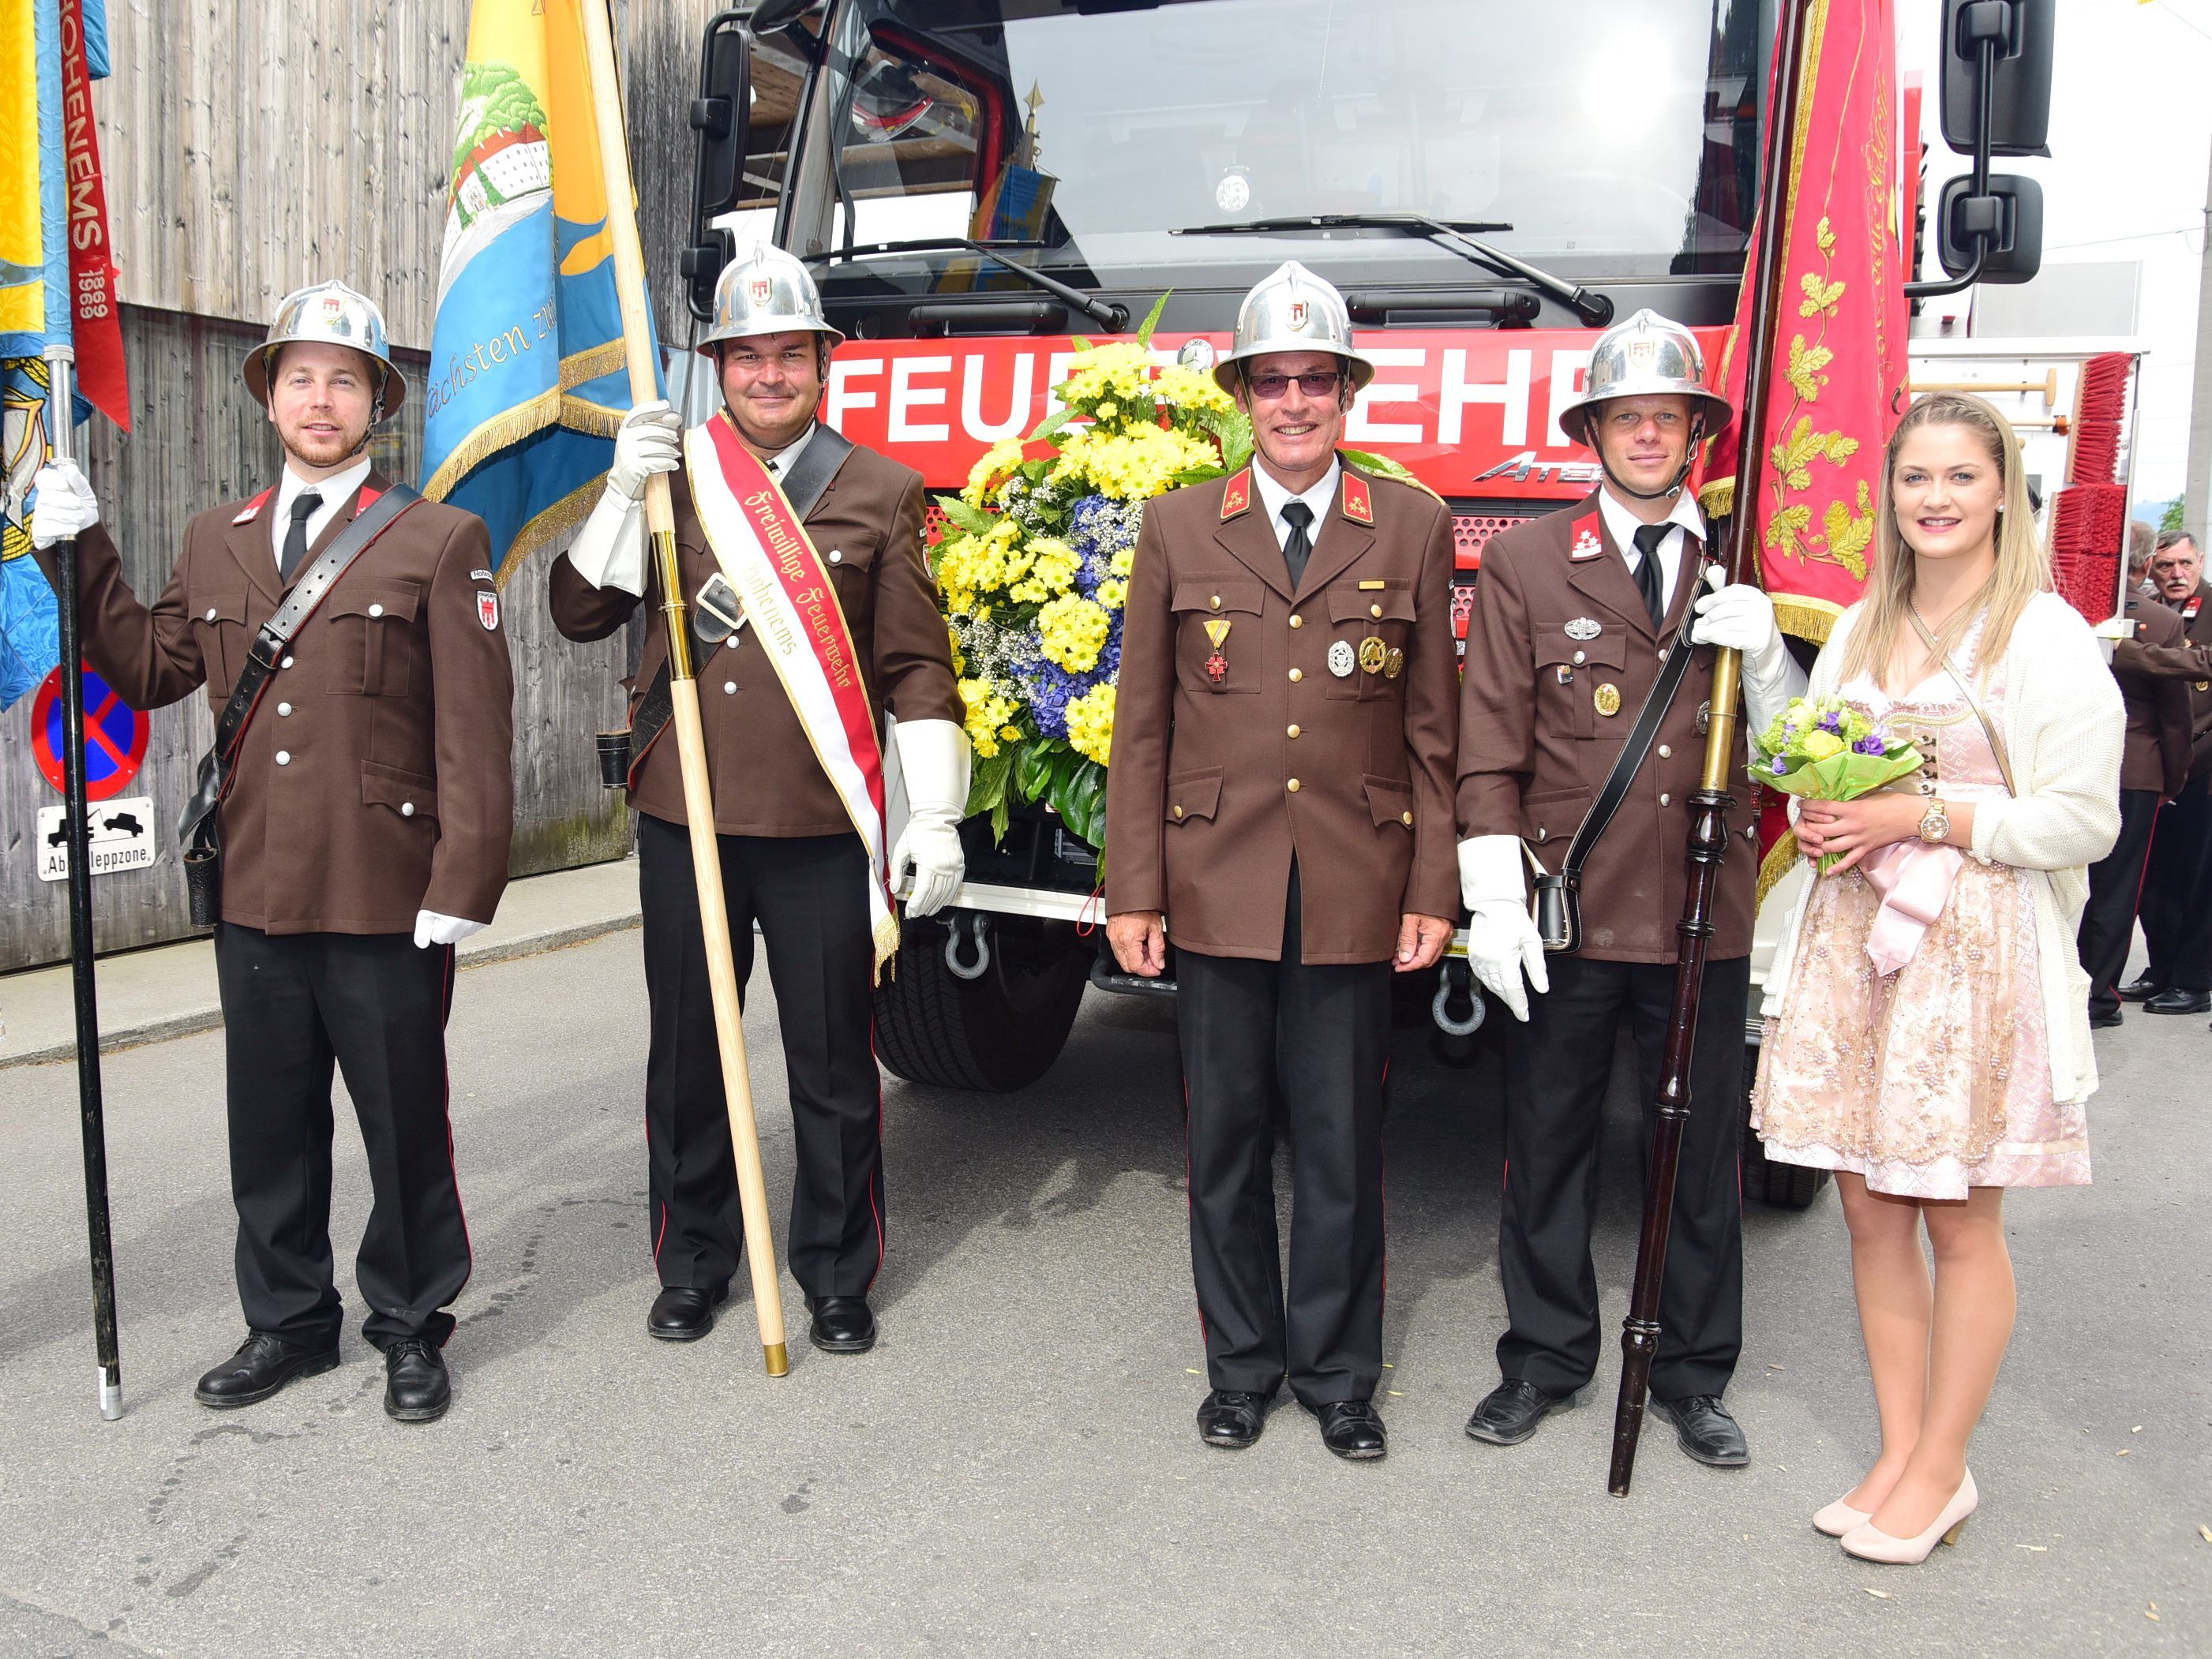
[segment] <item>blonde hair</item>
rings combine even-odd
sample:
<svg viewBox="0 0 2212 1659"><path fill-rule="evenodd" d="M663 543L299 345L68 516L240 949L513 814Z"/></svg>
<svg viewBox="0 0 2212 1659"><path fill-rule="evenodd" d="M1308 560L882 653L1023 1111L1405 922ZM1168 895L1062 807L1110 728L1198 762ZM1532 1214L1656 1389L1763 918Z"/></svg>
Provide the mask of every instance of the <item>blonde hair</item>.
<svg viewBox="0 0 2212 1659"><path fill-rule="evenodd" d="M1983 588L1936 632L1942 654L1954 657L1978 617L1986 617L1978 652L1978 667L1992 665L2003 656L2017 619L2036 593L2053 588L2049 561L2035 527L2018 437L2004 417L1986 400L1967 394L1940 392L1922 397L1907 410L1886 446L1879 490L1873 566L1841 665L1842 682L1865 672L1884 684L1900 630L1908 629L1917 574L1915 556L1900 537L1893 496L1893 477L1899 448L1915 429L1937 425L1965 427L1979 437L1998 471L2002 493L1996 530L1996 567Z"/></svg>

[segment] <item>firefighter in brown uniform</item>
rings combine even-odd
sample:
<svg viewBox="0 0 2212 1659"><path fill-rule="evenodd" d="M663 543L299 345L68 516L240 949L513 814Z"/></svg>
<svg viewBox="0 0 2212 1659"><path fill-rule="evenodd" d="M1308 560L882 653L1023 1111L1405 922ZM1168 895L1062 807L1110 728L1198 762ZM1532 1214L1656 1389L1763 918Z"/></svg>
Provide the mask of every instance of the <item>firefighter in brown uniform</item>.
<svg viewBox="0 0 2212 1659"><path fill-rule="evenodd" d="M244 731L219 819L222 912L214 942L226 1031L229 1154L239 1225L235 1271L249 1334L236 1355L201 1378L196 1398L210 1407L246 1406L336 1364L342 1316L329 1236L333 1064L343 1073L367 1147L374 1201L356 1262L367 1338L385 1354L387 1413L410 1422L441 1416L451 1397L441 1349L472 1260L453 1164L443 1029L450 1004L455 943L489 922L506 883L512 822L510 670L485 525L472 514L418 501L368 545L300 626ZM192 518L170 581L150 608L128 587L82 471L61 463L42 471L33 535L41 546L77 534L86 657L132 707L152 709L203 689L220 714L260 629L347 526L391 486L362 453L373 426L398 410L405 384L388 358L383 319L368 298L333 282L288 295L243 376L280 436L287 459L277 484Z"/></svg>
<svg viewBox="0 0 2212 1659"><path fill-rule="evenodd" d="M678 416L664 404L635 410L621 430L606 493L550 580L551 614L564 635L584 641L611 635L648 599L648 626L631 700L630 800L635 813L651 1034L646 1083L651 1239L660 1289L647 1316L650 1335L684 1342L707 1334L741 1257L742 1219L675 738L655 725L653 684L668 661L656 570L648 570L639 501L647 474L669 471L685 598L710 634L694 655L739 987L750 973L755 920L760 923L781 1026L798 1152L787 1259L811 1310L810 1340L824 1352L864 1352L877 1338L867 1297L884 1249L880 1080L872 1049L872 860L816 745L721 573L695 504L700 482L679 468ZM725 417L799 512L849 629L877 731L890 710L910 817L889 864L913 916L945 905L963 878L957 824L966 808L969 754L945 627L923 549L921 475L817 422L830 352L843 337L823 319L814 282L797 259L769 246L726 269L718 283L714 325L698 349L717 362Z"/></svg>
<svg viewBox="0 0 2212 1659"><path fill-rule="evenodd" d="M1132 566L1109 787L1106 875L1109 941L1127 972L1160 975L1173 943L1187 1120L1191 1253L1211 1388L1197 1414L1201 1439L1219 1448L1250 1446L1285 1377L1331 1451L1350 1459L1382 1456L1385 1429L1370 1401L1381 1376L1383 1268L1382 1121L1392 975L1434 963L1451 935L1454 642L1449 611L1453 526L1442 504L1420 489L1346 467L1335 452L1354 395L1374 371L1352 348L1348 315L1335 289L1291 262L1248 294L1216 379L1253 417L1257 463L1224 479L1175 491L1148 504ZM1294 1217L1286 1292L1280 1272L1271 1164L1279 1097L1295 1155Z"/></svg>
<svg viewBox="0 0 2212 1659"><path fill-rule="evenodd" d="M1682 487L1698 440L1726 426L1729 405L1704 386L1702 357L1690 332L1644 311L1600 337L1584 395L1560 416L1562 428L1597 452L1606 478L1593 497L1500 535L1487 544L1467 634L1457 789L1470 966L1515 1015L1505 1072L1507 1165L1498 1248L1510 1324L1497 1346L1503 1381L1475 1409L1467 1432L1492 1443L1516 1444L1591 1378L1600 1354L1599 1304L1591 1256L1601 1113L1619 1028L1627 1025L1638 1048L1644 1102L1653 1099L1670 1007L1692 793L1699 787L1715 645L1741 649L1747 720L1756 730L1804 686L1764 595L1748 586L1705 591L1708 526ZM1691 1456L1720 1467L1748 1461L1742 1434L1721 1402L1741 1348L1741 1259L1737 1154L1757 847L1749 825L1721 869L1690 1075L1692 1108L1680 1154L1651 1394ZM1531 917L1524 866L1531 855L1553 874L1610 776L1692 601L1694 651L1662 722L1581 872L1581 949L1547 957Z"/></svg>
<svg viewBox="0 0 2212 1659"><path fill-rule="evenodd" d="M2182 618L2138 589L2137 583L2153 553L2151 527L2136 520L2129 526L2131 543L2141 543L2139 561L2132 546L2124 617L2133 631L2115 650L2111 665L2125 706L2126 726L2120 778L2120 834L2110 854L2089 868L2090 889L2076 939L2081 963L2090 981L2089 1016L2093 1028L2112 1028L2124 1023L2118 983L2130 949L2153 833L2161 805L2182 795L2191 768L2192 724L2191 684L2207 672L2202 648L2186 646Z"/></svg>
<svg viewBox="0 0 2212 1659"><path fill-rule="evenodd" d="M2193 757L2182 788L2160 809L2151 841L2139 906L2148 957L2144 975L2117 994L2124 999L2141 999L2146 1013L2186 1016L2212 1011L2212 668L2205 659L2212 641L2212 584L2203 580L2203 555L2185 532L2160 534L2148 570L2159 599L2183 624L2182 640L2166 647L2145 646L2130 654L2134 664L2164 677L2184 678L2190 685Z"/></svg>

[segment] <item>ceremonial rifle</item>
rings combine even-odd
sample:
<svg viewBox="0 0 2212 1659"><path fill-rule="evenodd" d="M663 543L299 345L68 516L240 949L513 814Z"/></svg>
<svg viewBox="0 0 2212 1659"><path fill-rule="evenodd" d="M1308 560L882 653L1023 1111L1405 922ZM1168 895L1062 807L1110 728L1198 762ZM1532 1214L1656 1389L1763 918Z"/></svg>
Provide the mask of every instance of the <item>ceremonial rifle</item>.
<svg viewBox="0 0 2212 1659"><path fill-rule="evenodd" d="M666 474L654 472L646 480L645 514L662 592L674 733L678 751L704 945L742 1206L745 1249L768 1375L784 1376L789 1366L779 1277L753 1105L701 714ZM586 0L580 5L633 406L658 396L658 380L611 21L605 0Z"/></svg>
<svg viewBox="0 0 2212 1659"><path fill-rule="evenodd" d="M1700 788L1691 796L1686 890L1650 1153L1631 1306L1621 1331L1623 1356L1608 1486L1613 1496L1627 1496L1661 1328L1658 1317L1681 1139L1691 1109L1688 1079L1717 883L1728 844L1727 816L1741 693L1739 653L1725 647L1716 652ZM1756 510L1776 333L1783 309L1788 196L1811 0L1784 0L1760 205L1758 257L1745 335L1747 362L1745 406L1739 415L1738 475L1727 542L1726 579L1732 585L1755 573ZM1734 1109L1735 1102L1700 1102L1707 1111Z"/></svg>

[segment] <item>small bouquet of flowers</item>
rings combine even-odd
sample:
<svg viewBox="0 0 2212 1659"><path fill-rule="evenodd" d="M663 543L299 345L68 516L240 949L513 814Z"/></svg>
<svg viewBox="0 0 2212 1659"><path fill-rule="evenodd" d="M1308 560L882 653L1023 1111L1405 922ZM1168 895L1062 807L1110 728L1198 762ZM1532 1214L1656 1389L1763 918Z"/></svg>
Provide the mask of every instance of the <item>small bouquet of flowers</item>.
<svg viewBox="0 0 2212 1659"><path fill-rule="evenodd" d="M1794 699L1765 731L1753 735L1750 775L1755 782L1800 798L1840 801L1857 799L1918 770L1923 759L1911 742L1892 739L1880 724L1865 717L1838 698ZM1822 875L1844 854L1830 853L1819 860Z"/></svg>

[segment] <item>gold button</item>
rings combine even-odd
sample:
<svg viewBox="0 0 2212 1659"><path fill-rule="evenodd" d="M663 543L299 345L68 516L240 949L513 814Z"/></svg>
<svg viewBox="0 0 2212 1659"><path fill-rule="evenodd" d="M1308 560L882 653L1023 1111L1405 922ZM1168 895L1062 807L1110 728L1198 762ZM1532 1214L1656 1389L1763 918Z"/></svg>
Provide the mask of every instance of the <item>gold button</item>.
<svg viewBox="0 0 2212 1659"><path fill-rule="evenodd" d="M1287 781L1287 787L1290 792L1296 793L1301 788L1300 781L1295 777L1291 777Z"/></svg>
<svg viewBox="0 0 2212 1659"><path fill-rule="evenodd" d="M1294 629L1303 627L1303 619L1301 615L1294 612L1289 617L1289 626Z"/></svg>
<svg viewBox="0 0 2212 1659"><path fill-rule="evenodd" d="M1220 609L1222 602L1219 595L1216 594L1210 597L1210 607L1217 611Z"/></svg>
<svg viewBox="0 0 2212 1659"><path fill-rule="evenodd" d="M1662 793L1658 798L1658 804L1662 807L1668 806L1671 803L1671 798L1668 793Z"/></svg>
<svg viewBox="0 0 2212 1659"><path fill-rule="evenodd" d="M1172 808L1174 817L1178 819L1183 818L1186 811L1182 805L1178 804Z"/></svg>
<svg viewBox="0 0 2212 1659"><path fill-rule="evenodd" d="M1401 823L1409 826L1413 823L1413 815L1409 811L1401 813Z"/></svg>
<svg viewBox="0 0 2212 1659"><path fill-rule="evenodd" d="M1288 671L1289 679L1294 683L1302 682L1303 676L1302 670L1297 667L1293 667Z"/></svg>
<svg viewBox="0 0 2212 1659"><path fill-rule="evenodd" d="M1663 759L1671 757L1671 746L1664 744L1658 745L1656 752L1659 757Z"/></svg>
<svg viewBox="0 0 2212 1659"><path fill-rule="evenodd" d="M1300 734L1300 728L1298 725L1292 723L1287 726L1287 736L1291 738L1296 739Z"/></svg>
<svg viewBox="0 0 2212 1659"><path fill-rule="evenodd" d="M1370 617L1379 619L1382 615L1382 610L1379 604L1372 604L1370 607Z"/></svg>

